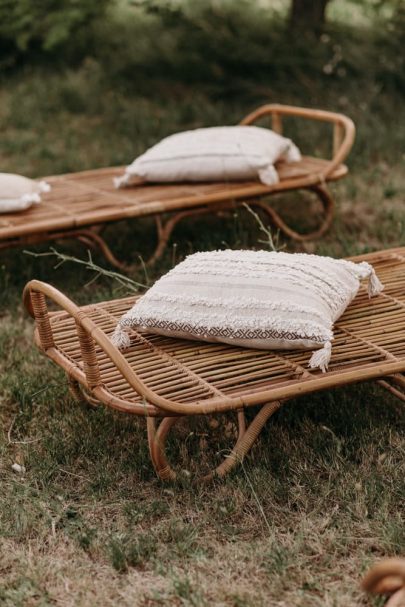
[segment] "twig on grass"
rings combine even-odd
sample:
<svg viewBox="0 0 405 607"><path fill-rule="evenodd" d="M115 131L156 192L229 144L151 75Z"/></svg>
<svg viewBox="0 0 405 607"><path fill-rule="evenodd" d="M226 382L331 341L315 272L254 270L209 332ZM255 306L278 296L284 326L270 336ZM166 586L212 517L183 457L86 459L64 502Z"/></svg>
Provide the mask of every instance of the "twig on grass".
<svg viewBox="0 0 405 607"><path fill-rule="evenodd" d="M88 482L91 482L91 478L68 471L62 468L58 468L59 471L67 475L84 480Z"/></svg>
<svg viewBox="0 0 405 607"><path fill-rule="evenodd" d="M268 246L271 251L277 251L284 247L278 247L279 231L276 233L276 237L274 239L272 233L270 229L264 225L263 221L260 217L247 203L243 203L243 205L247 210L254 218L258 224L260 232L263 232L266 238L265 240L259 239L257 241Z"/></svg>
<svg viewBox="0 0 405 607"><path fill-rule="evenodd" d="M31 251L25 250L23 252L28 255L35 257L55 257L58 261L54 267L56 269L65 263L70 262L85 266L89 270L95 272L95 276L90 279L85 285L88 286L97 280L101 275L113 279L122 287L132 292L136 292L140 289L145 289L149 286L141 283L140 283L118 272L106 269L94 263L90 251L88 251L88 260L84 260L62 253L51 247L49 252L39 253L35 253Z"/></svg>
<svg viewBox="0 0 405 607"><path fill-rule="evenodd" d="M17 418L17 415L15 415L10 425L7 433L8 443L8 444L19 445L24 445L33 443L42 440L39 436L39 438L28 439L22 441L12 440L12 431L14 427L15 422Z"/></svg>

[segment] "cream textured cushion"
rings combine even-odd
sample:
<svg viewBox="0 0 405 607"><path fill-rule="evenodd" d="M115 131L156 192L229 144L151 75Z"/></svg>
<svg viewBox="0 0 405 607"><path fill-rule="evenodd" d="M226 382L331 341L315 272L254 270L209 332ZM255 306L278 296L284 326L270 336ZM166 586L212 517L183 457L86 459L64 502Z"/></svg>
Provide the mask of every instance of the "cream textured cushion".
<svg viewBox="0 0 405 607"><path fill-rule="evenodd" d="M37 182L23 176L6 173L0 173L0 213L8 213L21 211L25 210L31 206L40 202L41 200L40 194L43 192L50 192L50 185L43 181Z"/></svg>
<svg viewBox="0 0 405 607"><path fill-rule="evenodd" d="M357 293L362 278L369 277L369 295L375 295L383 288L370 265L365 262L359 263L306 254L291 254L280 252L226 250L192 254L156 282L121 319L112 337L113 343L120 347L128 347L130 343L129 327L147 330L151 332L181 338L195 339L263 349L293 349L324 348L314 353L309 365L325 370L329 361L333 336L333 325Z"/></svg>
<svg viewBox="0 0 405 607"><path fill-rule="evenodd" d="M136 159L126 170L124 176L115 179L116 187L130 185L133 178L141 178L149 182L198 182L213 181L258 180L270 185L278 182L278 175L273 163L281 159L288 162L301 160L300 151L291 141L268 129L252 126L225 126L199 129L178 133L165 138Z"/></svg>

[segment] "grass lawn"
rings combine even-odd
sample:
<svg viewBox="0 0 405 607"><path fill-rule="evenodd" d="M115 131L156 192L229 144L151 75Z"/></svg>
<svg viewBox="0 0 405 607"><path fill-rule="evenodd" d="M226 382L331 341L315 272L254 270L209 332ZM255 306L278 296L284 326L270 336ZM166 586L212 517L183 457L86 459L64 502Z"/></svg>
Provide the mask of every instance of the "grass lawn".
<svg viewBox="0 0 405 607"><path fill-rule="evenodd" d="M124 294L116 284L103 277L88 285L92 273L72 263L57 268L50 257L32 257L17 249L1 253L0 267L0 605L5 607L174 605L209 606L345 607L351 605L383 605L360 594L358 583L361 575L375 559L404 553L405 453L405 409L377 385L353 386L291 401L274 416L241 468L224 481L197 488L189 482L190 474L218 461L229 446L235 429L232 415L218 417L218 427L206 420L180 425L168 450L184 472L179 483L164 485L156 479L149 461L144 421L103 409L92 409L73 402L61 372L32 348L32 322L22 313L21 294L24 284L33 277L51 282L81 304ZM0 90L0 170L36 176L130 162L137 154L169 132L192 127L234 123L254 107L268 100L343 111L353 118L359 131L349 161L350 175L332 188L338 203L335 223L325 239L301 247L281 239L286 251L299 250L341 256L405 244L404 173L405 112L402 95L352 74L329 80L324 73L294 82L279 78L258 83L238 77L238 87L216 81L215 86L152 77L139 87L127 87L127 80L109 81L98 61L90 59L79 68L59 70L32 66L9 76ZM146 275L141 271L132 278L151 283L186 253L207 248L260 246L257 227L249 213L241 212L227 218L202 218L179 226L162 262ZM131 260L152 250L154 239L153 221L143 220L110 225L106 238L120 255ZM273 201L297 226L307 221L309 200L297 194ZM324 150L326 132L299 131L293 123L292 132L304 150ZM56 248L82 258L86 255L80 244L65 242ZM25 466L25 474L12 472L13 462ZM46 252L48 244L31 249Z"/></svg>

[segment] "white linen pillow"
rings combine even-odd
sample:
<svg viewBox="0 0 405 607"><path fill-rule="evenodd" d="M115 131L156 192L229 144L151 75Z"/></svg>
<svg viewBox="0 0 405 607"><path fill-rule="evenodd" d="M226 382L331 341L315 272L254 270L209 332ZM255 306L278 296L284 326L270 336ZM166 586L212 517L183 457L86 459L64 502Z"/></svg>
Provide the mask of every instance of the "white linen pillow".
<svg viewBox="0 0 405 607"><path fill-rule="evenodd" d="M334 323L356 295L362 278L369 277L369 296L377 295L383 288L371 265L365 262L359 263L306 254L290 254L282 252L224 250L198 253L189 256L155 283L120 320L112 336L113 343L122 349L130 345L129 328L134 328L168 336L201 340L262 349L292 349L323 348L314 353L309 363L310 367L326 370L330 357Z"/></svg>
<svg viewBox="0 0 405 607"><path fill-rule="evenodd" d="M113 179L116 187L131 185L132 178L140 178L148 182L187 182L228 181L256 179L270 185L278 182L278 175L274 165L280 159L290 162L301 160L300 151L291 141L268 129L254 126L226 126L197 129L178 133L165 138L136 159L127 167L124 176Z"/></svg>
<svg viewBox="0 0 405 607"><path fill-rule="evenodd" d="M5 173L0 173L0 213L8 213L22 211L41 201L41 193L50 191L50 185L44 181L38 182L20 175Z"/></svg>

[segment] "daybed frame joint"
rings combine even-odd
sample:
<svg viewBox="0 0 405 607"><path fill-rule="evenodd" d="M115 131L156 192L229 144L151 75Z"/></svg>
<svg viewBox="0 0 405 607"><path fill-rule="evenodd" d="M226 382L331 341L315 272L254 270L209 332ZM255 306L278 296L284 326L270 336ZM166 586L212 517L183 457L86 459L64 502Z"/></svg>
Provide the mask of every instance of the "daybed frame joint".
<svg viewBox="0 0 405 607"><path fill-rule="evenodd" d="M51 348L55 347L52 330L50 323L48 311L45 296L43 293L33 290L31 293L32 308L35 318L42 347L46 351Z"/></svg>
<svg viewBox="0 0 405 607"><path fill-rule="evenodd" d="M98 362L93 338L86 331L77 321L76 325L85 373L89 388L92 389L102 384Z"/></svg>

